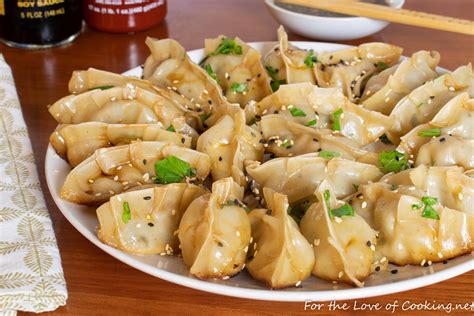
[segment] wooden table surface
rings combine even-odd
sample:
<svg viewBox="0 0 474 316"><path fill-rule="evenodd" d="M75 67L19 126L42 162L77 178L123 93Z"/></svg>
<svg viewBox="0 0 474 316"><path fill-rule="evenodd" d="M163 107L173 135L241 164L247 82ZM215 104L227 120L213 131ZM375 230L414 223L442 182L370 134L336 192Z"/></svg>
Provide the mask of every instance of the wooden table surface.
<svg viewBox="0 0 474 316"><path fill-rule="evenodd" d="M148 31L135 34L108 34L86 29L74 43L60 48L37 51L25 51L0 45L0 50L12 68L29 131L42 184L58 241L69 292L68 304L51 314L62 315L110 315L193 314L247 314L304 313L304 303L284 303L247 300L211 294L169 283L136 270L120 262L96 247L75 230L61 214L49 195L44 176L44 158L49 136L56 124L47 111L46 106L67 94L67 84L72 70L93 67L120 73L143 63L148 54L144 41L146 36L177 39L187 50L203 47L203 38L216 36L222 33L232 36L237 35L246 41L267 41L276 40L276 30L278 25L267 12L262 0L171 0L165 23ZM441 66L450 69L474 60L474 40L469 36L393 24L374 36L348 43L355 44L370 41L382 41L402 46L406 56L420 49L437 50L442 54ZM415 302L465 303L474 301L474 271L431 286L401 293L368 299L363 302L384 304L398 300L408 300ZM474 20L473 0L407 0L405 7ZM304 40L306 39L290 33L290 40Z"/></svg>

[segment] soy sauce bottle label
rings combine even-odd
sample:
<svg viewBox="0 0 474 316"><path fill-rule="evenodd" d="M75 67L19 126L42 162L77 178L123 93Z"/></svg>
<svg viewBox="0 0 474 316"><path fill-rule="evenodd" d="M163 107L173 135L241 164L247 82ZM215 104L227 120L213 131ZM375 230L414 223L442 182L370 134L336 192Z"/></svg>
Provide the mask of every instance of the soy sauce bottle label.
<svg viewBox="0 0 474 316"><path fill-rule="evenodd" d="M8 1L0 0L0 35L7 44L19 44L18 46L38 45L50 46L66 40L80 31L82 26L81 0L28 0Z"/></svg>

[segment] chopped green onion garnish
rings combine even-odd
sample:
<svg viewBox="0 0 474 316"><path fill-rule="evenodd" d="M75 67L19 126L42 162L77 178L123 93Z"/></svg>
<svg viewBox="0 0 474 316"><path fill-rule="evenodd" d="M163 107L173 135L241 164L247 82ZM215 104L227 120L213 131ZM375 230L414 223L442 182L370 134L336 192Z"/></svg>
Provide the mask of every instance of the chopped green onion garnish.
<svg viewBox="0 0 474 316"><path fill-rule="evenodd" d="M385 63L381 61L379 62L378 62L374 65L381 70L384 70L390 67Z"/></svg>
<svg viewBox="0 0 474 316"><path fill-rule="evenodd" d="M425 206L425 207L422 213L422 217L438 220L440 219L438 212L431 206Z"/></svg>
<svg viewBox="0 0 474 316"><path fill-rule="evenodd" d="M313 120L312 120L306 123L305 126L313 126L317 124L317 120L315 119Z"/></svg>
<svg viewBox="0 0 474 316"><path fill-rule="evenodd" d="M238 93L242 93L248 90L247 84L243 83L232 83L231 88L234 92Z"/></svg>
<svg viewBox="0 0 474 316"><path fill-rule="evenodd" d="M333 151L322 150L319 152L319 156L326 159L332 159L330 158L340 157L341 155L341 153Z"/></svg>
<svg viewBox="0 0 474 316"><path fill-rule="evenodd" d="M341 131L341 123L340 119L342 114L343 114L343 109L341 108L332 113L331 117L332 119L332 129L335 131Z"/></svg>
<svg viewBox="0 0 474 316"><path fill-rule="evenodd" d="M122 221L126 224L128 223L131 218L131 211L128 202L123 202L123 208L122 217Z"/></svg>
<svg viewBox="0 0 474 316"><path fill-rule="evenodd" d="M172 132L176 132L176 131L173 125L171 125L165 130Z"/></svg>
<svg viewBox="0 0 474 316"><path fill-rule="evenodd" d="M170 156L165 159L155 162L155 171L156 173L155 182L160 184L177 183L182 182L185 178L192 176L196 174L196 169L192 168L188 162L182 160L175 156Z"/></svg>
<svg viewBox="0 0 474 316"><path fill-rule="evenodd" d="M344 205L336 209L331 209L330 212L331 217L353 216L354 216L354 211L352 207L348 204L344 204Z"/></svg>
<svg viewBox="0 0 474 316"><path fill-rule="evenodd" d="M110 89L114 87L113 85L103 85L105 86L100 86L89 89L89 90L93 90L97 89L104 90Z"/></svg>
<svg viewBox="0 0 474 316"><path fill-rule="evenodd" d="M325 190L323 194L324 201L328 210L330 210L330 192L329 190Z"/></svg>
<svg viewBox="0 0 474 316"><path fill-rule="evenodd" d="M412 204L412 208L415 209L420 209L424 206L421 216L427 218L439 220L440 218L438 213L433 207L437 202L438 204L438 199L434 197L429 196L425 196L421 198L421 202L420 202L416 204Z"/></svg>
<svg viewBox="0 0 474 316"><path fill-rule="evenodd" d="M204 122L212 115L208 114L203 114L199 115L199 116L202 122Z"/></svg>
<svg viewBox="0 0 474 316"><path fill-rule="evenodd" d="M291 143L290 140L286 139L280 144L280 147L284 147L288 149L289 148L291 147Z"/></svg>
<svg viewBox="0 0 474 316"><path fill-rule="evenodd" d="M277 80L277 75L279 70L274 68L270 66L267 66L265 67L267 71L271 78L275 80L276 78Z"/></svg>
<svg viewBox="0 0 474 316"><path fill-rule="evenodd" d="M412 209L421 209L423 207L423 203L421 202L414 204L411 205Z"/></svg>
<svg viewBox="0 0 474 316"><path fill-rule="evenodd" d="M235 41L235 39L228 38L224 37L221 42L220 44L215 51L208 55L213 56L221 54L230 55L228 54L237 55L241 55L243 52L242 46L238 45Z"/></svg>
<svg viewBox="0 0 474 316"><path fill-rule="evenodd" d="M302 110L299 108L295 107L291 107L290 109L289 107L289 110L292 116L295 117L306 117L306 113Z"/></svg>
<svg viewBox="0 0 474 316"><path fill-rule="evenodd" d="M314 68L314 64L318 62L317 58L318 57L314 56L314 52L313 50L309 50L307 55L304 61L304 64L309 68Z"/></svg>
<svg viewBox="0 0 474 316"><path fill-rule="evenodd" d="M209 64L208 63L205 67L205 69L209 76L217 82L219 82L217 75L213 70L211 65Z"/></svg>
<svg viewBox="0 0 474 316"><path fill-rule="evenodd" d="M438 199L434 197L427 196L423 196L421 200L422 200L423 204L430 206L435 205L438 201Z"/></svg>
<svg viewBox="0 0 474 316"><path fill-rule="evenodd" d="M380 141L385 144L392 144L392 143L388 138L386 134L383 134L383 135L379 137Z"/></svg>
<svg viewBox="0 0 474 316"><path fill-rule="evenodd" d="M382 152L379 156L379 161L381 169L384 173L394 172L398 172L409 168L409 166L407 158L404 154L394 150L392 151L386 151Z"/></svg>
<svg viewBox="0 0 474 316"><path fill-rule="evenodd" d="M441 135L441 129L439 128L434 128L425 130L419 132L418 135L422 137L437 137Z"/></svg>
<svg viewBox="0 0 474 316"><path fill-rule="evenodd" d="M287 84L287 81L285 79L279 80L272 79L270 83L271 87L273 92L277 91L279 89L280 85L285 84Z"/></svg>

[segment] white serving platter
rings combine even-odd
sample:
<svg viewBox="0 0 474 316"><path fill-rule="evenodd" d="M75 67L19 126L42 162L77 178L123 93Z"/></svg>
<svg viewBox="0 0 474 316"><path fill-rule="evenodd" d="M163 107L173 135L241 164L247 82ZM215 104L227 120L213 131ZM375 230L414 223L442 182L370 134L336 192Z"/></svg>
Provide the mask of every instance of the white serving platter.
<svg viewBox="0 0 474 316"><path fill-rule="evenodd" d="M61 199L59 195L60 189L70 169L69 165L55 153L54 149L49 145L45 159L46 180L51 194L60 211L79 232L95 245L117 259L139 270L164 280L184 286L208 292L224 295L251 299L277 301L320 301L358 299L400 292L433 284L459 275L474 269L474 253L469 254L450 260L446 264L440 263L427 267L415 266L400 267L392 266L392 269L398 269L398 274L391 274L390 271L374 273L365 280L365 287L356 288L343 284L335 284L312 277L304 281L300 287L277 290L272 290L261 283L252 279L246 271L228 280L217 280L203 281L192 276L181 258L173 256L150 255L144 256L132 255L111 247L100 242L96 234L98 222L94 208L75 204ZM332 51L350 47L346 45L314 42L292 42L296 46L317 51ZM274 47L276 43L266 42L249 43L264 54ZM187 52L194 62L199 62L204 56L203 48ZM141 66L123 73L127 75L132 75L140 77L142 73ZM438 71L445 72L444 68Z"/></svg>

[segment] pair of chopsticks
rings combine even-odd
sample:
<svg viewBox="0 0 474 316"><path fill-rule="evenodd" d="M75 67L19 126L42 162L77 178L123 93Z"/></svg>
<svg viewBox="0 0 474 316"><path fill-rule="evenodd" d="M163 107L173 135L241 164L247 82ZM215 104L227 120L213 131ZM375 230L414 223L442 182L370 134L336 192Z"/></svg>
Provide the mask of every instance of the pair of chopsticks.
<svg viewBox="0 0 474 316"><path fill-rule="evenodd" d="M355 16L361 16L403 24L435 29L465 34L474 35L474 22L467 20L438 15L422 12L403 9L397 9L387 6L361 2L350 0L276 0L274 1L280 3L293 4L333 12Z"/></svg>

